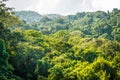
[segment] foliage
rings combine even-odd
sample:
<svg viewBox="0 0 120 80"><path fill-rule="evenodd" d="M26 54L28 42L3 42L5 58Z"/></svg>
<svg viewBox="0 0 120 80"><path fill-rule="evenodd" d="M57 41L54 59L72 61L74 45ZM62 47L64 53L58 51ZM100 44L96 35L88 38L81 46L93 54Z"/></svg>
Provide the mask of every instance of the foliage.
<svg viewBox="0 0 120 80"><path fill-rule="evenodd" d="M1 1L0 2L0 38L0 80L119 80L120 78L120 36L119 38L120 32L120 22L119 20L120 10L114 8L112 12L97 11L95 12L80 12L75 15L61 16L55 15L49 15L42 17L38 14L32 11L28 12L24 11L20 12L16 12L16 14L24 17L26 15L31 16L32 18L32 19L24 21L23 19L23 25L16 25L20 22L19 21L12 13L11 9L6 7L3 0ZM29 22L30 20L32 22L30 24ZM33 18L36 15L36 16L33 20ZM32 23L35 20L37 21ZM27 14L32 13L29 15Z"/></svg>

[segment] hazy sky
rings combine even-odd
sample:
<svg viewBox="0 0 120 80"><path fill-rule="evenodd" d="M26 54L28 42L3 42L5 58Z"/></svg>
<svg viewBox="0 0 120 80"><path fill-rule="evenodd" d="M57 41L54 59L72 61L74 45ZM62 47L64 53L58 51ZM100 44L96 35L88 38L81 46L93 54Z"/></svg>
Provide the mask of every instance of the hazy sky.
<svg viewBox="0 0 120 80"><path fill-rule="evenodd" d="M120 0L10 0L7 2L7 6L14 7L16 11L17 9L17 11L20 10L30 10L35 11L41 14L61 14L65 15L70 14L74 14L78 12L87 11L106 10L104 11L110 10L110 11L114 8L119 8L120 10Z"/></svg>

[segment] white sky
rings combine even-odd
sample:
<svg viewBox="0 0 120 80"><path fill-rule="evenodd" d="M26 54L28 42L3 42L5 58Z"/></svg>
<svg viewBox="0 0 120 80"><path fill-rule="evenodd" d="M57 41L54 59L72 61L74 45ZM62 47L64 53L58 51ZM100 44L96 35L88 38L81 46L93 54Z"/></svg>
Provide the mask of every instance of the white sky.
<svg viewBox="0 0 120 80"><path fill-rule="evenodd" d="M14 9L18 11L21 10L28 10L35 11L41 14L61 14L63 15L74 14L78 12L87 11L106 10L104 11L110 10L110 12L113 8L117 8L120 9L120 0L10 0L7 2L7 6L12 7L16 8Z"/></svg>

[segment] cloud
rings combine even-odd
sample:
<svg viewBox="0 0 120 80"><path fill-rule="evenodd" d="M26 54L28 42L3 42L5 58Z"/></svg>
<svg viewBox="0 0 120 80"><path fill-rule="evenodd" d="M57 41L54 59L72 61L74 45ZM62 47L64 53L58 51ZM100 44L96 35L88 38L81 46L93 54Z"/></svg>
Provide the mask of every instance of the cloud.
<svg viewBox="0 0 120 80"><path fill-rule="evenodd" d="M114 8L120 8L120 0L108 0L110 1L106 0L93 0L92 5L93 6L95 10L110 10L110 11Z"/></svg>
<svg viewBox="0 0 120 80"><path fill-rule="evenodd" d="M9 6L15 7L16 10L30 10L39 12L41 14L53 14L53 13L66 15L69 14L74 14L78 12L87 11L105 10L112 10L114 8L120 8L120 4L119 6L120 0L108 0L110 1L106 0L28 0L30 1L26 0L11 0L6 4Z"/></svg>
<svg viewBox="0 0 120 80"><path fill-rule="evenodd" d="M34 0L29 0L28 2L27 0L9 0L8 2L6 2L7 3L7 6L14 7L16 10L26 10L29 9L30 6L33 6L33 7L36 5L36 3L38 3L39 0L34 1ZM34 9L34 8L33 8Z"/></svg>
<svg viewBox="0 0 120 80"><path fill-rule="evenodd" d="M65 14L71 13L75 13L79 11L88 10L92 8L91 4L92 3L87 0L70 0L72 1L68 0L61 0L56 9L56 11L63 13L64 13L65 10ZM88 1L88 2L87 3L87 1Z"/></svg>
<svg viewBox="0 0 120 80"><path fill-rule="evenodd" d="M9 6L15 7L16 10L31 10L39 12L41 14L49 14L53 13L66 15L64 14L71 14L75 13L79 11L83 11L88 10L92 8L92 0L91 1L89 0L90 1L86 0L35 0L37 1L33 0L28 0L30 1L24 0L11 0L6 4Z"/></svg>
<svg viewBox="0 0 120 80"><path fill-rule="evenodd" d="M36 9L39 13L43 14L54 13L56 8L57 8L58 3L59 5L59 0L39 0L39 1L36 5Z"/></svg>
<svg viewBox="0 0 120 80"><path fill-rule="evenodd" d="M91 1L91 2L87 0L51 0L53 1L49 0L40 0L38 5L36 6L38 7L37 10L39 12L43 12L44 14L47 13L51 13L66 14L72 14L77 12L80 11L88 10L92 8L92 0Z"/></svg>

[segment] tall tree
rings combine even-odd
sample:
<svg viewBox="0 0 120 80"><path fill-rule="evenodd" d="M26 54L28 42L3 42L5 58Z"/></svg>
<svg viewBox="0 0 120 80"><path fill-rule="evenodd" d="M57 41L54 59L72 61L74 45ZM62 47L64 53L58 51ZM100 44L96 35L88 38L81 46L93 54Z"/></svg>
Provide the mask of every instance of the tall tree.
<svg viewBox="0 0 120 80"><path fill-rule="evenodd" d="M9 34L10 30L7 28L10 27L19 23L21 21L16 17L14 16L13 12L13 8L6 7L6 6L5 2L9 0L0 0L0 37L4 39L5 40L7 39L5 38L9 35L6 34Z"/></svg>

